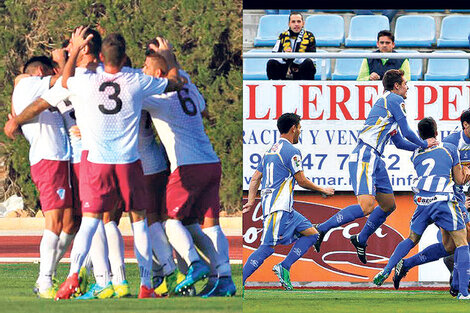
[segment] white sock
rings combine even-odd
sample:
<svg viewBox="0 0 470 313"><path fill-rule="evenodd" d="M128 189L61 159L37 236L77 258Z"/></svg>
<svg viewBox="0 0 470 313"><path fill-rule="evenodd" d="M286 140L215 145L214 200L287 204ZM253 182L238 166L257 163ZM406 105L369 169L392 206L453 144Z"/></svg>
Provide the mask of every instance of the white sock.
<svg viewBox="0 0 470 313"><path fill-rule="evenodd" d="M203 232L199 224L195 223L196 224L187 225L185 226L189 231L193 239L196 246L209 261L210 271L210 276L217 276L218 272L217 271L218 266L221 264L216 251L210 238Z"/></svg>
<svg viewBox="0 0 470 313"><path fill-rule="evenodd" d="M83 217L80 228L76 236L75 241L71 253L71 263L69 275L71 277L74 273L78 273L83 262L90 249L93 237L100 221L100 219L89 217Z"/></svg>
<svg viewBox="0 0 470 313"><path fill-rule="evenodd" d="M70 245L72 241L75 236L75 234L69 234L62 231L59 236L59 238L57 246L57 250L54 259L54 274L56 271L57 265L58 265L63 256Z"/></svg>
<svg viewBox="0 0 470 313"><path fill-rule="evenodd" d="M57 245L59 238L55 233L45 228L41 241L40 246L40 266L39 277L37 281L40 291L44 291L52 286L52 277L53 271L55 267L55 256L57 249Z"/></svg>
<svg viewBox="0 0 470 313"><path fill-rule="evenodd" d="M167 236L169 241L172 246L185 261L189 266L195 261L199 261L200 258L194 246L193 240L189 232L183 225L179 220L172 219L168 219L165 224L165 228Z"/></svg>
<svg viewBox="0 0 470 313"><path fill-rule="evenodd" d="M117 285L122 284L124 280L126 280L125 268L124 257L124 244L123 240L122 235L117 225L114 221L112 221L104 225L105 230L108 243L109 253L109 262L111 267L112 277L112 281L113 285Z"/></svg>
<svg viewBox="0 0 470 313"><path fill-rule="evenodd" d="M151 282L152 260L152 249L150 241L149 232L147 223L147 219L145 219L140 221L132 223L132 225L134 236L134 249L136 257L138 261L140 272L141 281L141 285L145 285L146 287L151 288Z"/></svg>
<svg viewBox="0 0 470 313"><path fill-rule="evenodd" d="M82 266L84 266L85 267L87 271L87 275L90 275L91 274L92 266L93 268L91 259L90 254L87 254L87 255Z"/></svg>
<svg viewBox="0 0 470 313"><path fill-rule="evenodd" d="M220 226L221 225L216 225L212 227L204 228L203 231L211 240L217 252L220 264L218 268L218 273L219 277L226 276L231 277L231 271L229 255L229 243Z"/></svg>
<svg viewBox="0 0 470 313"><path fill-rule="evenodd" d="M108 260L108 249L107 240L104 228L103 222L100 220L96 231L94 235L89 253L93 264L93 270L96 282L99 286L104 287L109 283L110 279L110 270Z"/></svg>
<svg viewBox="0 0 470 313"><path fill-rule="evenodd" d="M169 243L166 235L161 223L159 222L154 222L149 228L151 239L152 246L154 254L157 258L158 262L163 268L164 277L170 274L176 269L176 265L173 258L173 251Z"/></svg>

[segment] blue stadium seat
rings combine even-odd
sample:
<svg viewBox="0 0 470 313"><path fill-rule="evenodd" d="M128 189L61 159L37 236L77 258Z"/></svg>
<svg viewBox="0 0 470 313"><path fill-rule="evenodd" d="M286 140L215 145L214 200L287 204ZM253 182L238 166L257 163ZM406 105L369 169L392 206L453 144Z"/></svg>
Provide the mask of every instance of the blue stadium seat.
<svg viewBox="0 0 470 313"><path fill-rule="evenodd" d="M277 9L267 9L266 8L265 13L269 15L279 14L279 10Z"/></svg>
<svg viewBox="0 0 470 313"><path fill-rule="evenodd" d="M445 12L445 9L405 9L406 12Z"/></svg>
<svg viewBox="0 0 470 313"><path fill-rule="evenodd" d="M436 43L436 30L434 18L426 15L404 15L406 16L401 16L396 20L395 33L395 40L396 46L403 47L430 47Z"/></svg>
<svg viewBox="0 0 470 313"><path fill-rule="evenodd" d="M322 68L321 70L322 60L324 59L316 59L315 64L316 62L316 69L315 80L321 80L321 74ZM326 79L331 79L331 61L330 59L326 59ZM315 51L325 53L329 51L318 49Z"/></svg>
<svg viewBox="0 0 470 313"><path fill-rule="evenodd" d="M332 75L332 80L356 80L363 60L363 58L354 58L350 59L336 59L335 69ZM364 50L344 50L340 53L367 53L372 51Z"/></svg>
<svg viewBox="0 0 470 313"><path fill-rule="evenodd" d="M422 80L423 76L423 59L409 59L410 64L411 80ZM397 49L396 51L399 53L420 53L416 50L405 50Z"/></svg>
<svg viewBox="0 0 470 313"><path fill-rule="evenodd" d="M387 17L380 15L357 15L359 16L354 16L351 20L349 28L349 34L345 42L345 47L369 47L376 46L377 38L377 34L382 30L389 30L390 28L389 21Z"/></svg>
<svg viewBox="0 0 470 313"><path fill-rule="evenodd" d="M280 34L288 29L288 15L265 15L260 18L258 26L258 31L257 35L254 40L254 47L261 47L274 46Z"/></svg>
<svg viewBox="0 0 470 313"><path fill-rule="evenodd" d="M266 65L269 59L265 58L260 59L258 58L245 58L243 61L243 80L267 80ZM254 53L268 53L272 50L263 49L254 49L247 52Z"/></svg>
<svg viewBox="0 0 470 313"><path fill-rule="evenodd" d="M470 9L450 9L449 11L452 13L470 13Z"/></svg>
<svg viewBox="0 0 470 313"><path fill-rule="evenodd" d="M437 47L469 47L469 41L468 37L470 30L470 16L466 15L451 15L445 17L442 21L441 28L440 37L437 41Z"/></svg>
<svg viewBox="0 0 470 313"><path fill-rule="evenodd" d="M468 78L469 70L469 59L429 59L427 72L424 76L425 80L438 81L448 81L446 80L455 81L460 81L464 80ZM465 52L457 50L447 51L435 51L438 53L465 53Z"/></svg>
<svg viewBox="0 0 470 313"><path fill-rule="evenodd" d="M313 33L315 37L317 46L340 46L344 41L344 21L343 17L339 15L329 14L321 14L317 15L312 15L307 18L305 24L305 29Z"/></svg>

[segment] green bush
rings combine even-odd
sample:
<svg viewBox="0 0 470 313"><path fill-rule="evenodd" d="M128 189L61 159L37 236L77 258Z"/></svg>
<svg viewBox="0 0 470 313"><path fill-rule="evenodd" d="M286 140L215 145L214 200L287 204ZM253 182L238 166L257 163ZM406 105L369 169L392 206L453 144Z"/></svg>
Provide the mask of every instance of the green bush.
<svg viewBox="0 0 470 313"><path fill-rule="evenodd" d="M222 163L223 173L221 192L221 202L224 210L231 214L240 210L242 173L242 96L242 61L241 57L242 45L242 1L198 0L154 1L150 0L93 1L87 0L65 2L57 0L16 1L15 0L0 1L0 10L2 31L0 35L0 53L3 57L0 62L0 119L5 122L10 109L10 99L13 87L13 79L20 71L22 65L30 56L48 53L54 48L58 48L76 26L85 24L102 29L105 35L112 32L120 32L125 37L127 44L127 52L135 67L143 66L145 42L158 35L166 37L174 46L175 52L181 65L191 76L206 100L210 116L205 122L207 132ZM23 139L11 141L2 132L0 140L6 144L16 181L28 207L38 208L37 192L30 179L28 159L28 143Z"/></svg>

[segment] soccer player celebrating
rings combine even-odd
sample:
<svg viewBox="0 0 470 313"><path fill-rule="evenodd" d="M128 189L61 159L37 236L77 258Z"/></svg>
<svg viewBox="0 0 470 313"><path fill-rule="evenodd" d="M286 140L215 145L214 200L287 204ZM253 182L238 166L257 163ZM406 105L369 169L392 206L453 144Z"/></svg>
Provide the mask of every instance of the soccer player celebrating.
<svg viewBox="0 0 470 313"><path fill-rule="evenodd" d="M349 172L352 186L359 204L349 206L341 210L326 221L318 225L319 238L315 246L316 250L320 252L320 246L325 235L330 229L346 224L356 219L370 215L366 224L359 234L351 236L351 242L355 247L359 258L362 263L367 263L366 252L367 240L396 208L395 200L385 164L381 157L387 143L391 139L397 148L412 151L419 147L427 148L437 144L435 137L424 140L418 137L410 128L406 119L405 103L408 87L403 70L388 70L384 75L382 82L385 90L384 94L374 104L359 135L358 143L349 158ZM376 200L379 205L374 208ZM406 139L401 136L400 131Z"/></svg>
<svg viewBox="0 0 470 313"><path fill-rule="evenodd" d="M418 148L411 158L418 177L413 188L415 193L414 200L417 206L411 221L409 237L400 243L396 248L385 268L374 277L374 283L380 287L397 263L418 243L427 226L434 222L442 231L444 244L451 239L455 246L455 258L453 288L459 291L457 299L469 300L468 287L470 264L470 255L466 235L465 223L456 198L453 191L454 182L460 186L470 181L470 169L462 167L456 146L445 142L441 145L425 149ZM429 117L420 121L418 125L419 134L422 139L434 138L438 135L436 122Z"/></svg>
<svg viewBox="0 0 470 313"><path fill-rule="evenodd" d="M285 113L278 118L277 125L281 138L267 151L250 181L248 201L243 208L243 213L247 213L254 206L256 194L261 183L261 200L263 212L264 227L260 247L250 255L243 269L243 285L250 275L259 268L266 258L274 252L274 246L279 244L288 245L295 241L294 245L284 261L274 266L273 270L279 278L282 285L288 290L292 289L289 271L293 263L306 253L311 246L315 244L318 238L318 233L309 220L293 209L293 197L295 181L301 187L327 195L334 195L334 188L323 188L313 183L305 177L303 170L301 152L292 145L297 144L301 132L300 116L293 113Z"/></svg>

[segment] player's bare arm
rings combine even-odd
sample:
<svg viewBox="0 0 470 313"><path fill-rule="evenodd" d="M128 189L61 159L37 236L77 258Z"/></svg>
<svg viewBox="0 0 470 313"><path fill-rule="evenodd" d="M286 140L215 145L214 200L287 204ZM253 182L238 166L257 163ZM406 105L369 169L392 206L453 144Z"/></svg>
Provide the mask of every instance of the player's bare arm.
<svg viewBox="0 0 470 313"><path fill-rule="evenodd" d="M83 38L83 34L84 35L88 28L88 27L79 26L74 32L70 41L72 46L69 54L69 58L66 63L64 68L62 82L62 86L67 89L67 82L68 78L74 76L77 59L79 54L80 50L84 48L92 38L94 36L91 34L86 37L88 38Z"/></svg>
<svg viewBox="0 0 470 313"><path fill-rule="evenodd" d="M257 192L261 183L262 177L262 172L255 170L255 171L251 179L249 187L248 201L243 207L243 213L245 213L249 212L254 205Z"/></svg>
<svg viewBox="0 0 470 313"><path fill-rule="evenodd" d="M463 185L467 183L470 179L470 169L466 167L462 167L460 163L459 163L452 168L453 178L456 184L457 183L459 185Z"/></svg>
<svg viewBox="0 0 470 313"><path fill-rule="evenodd" d="M4 131L7 136L12 139L15 139L15 134L18 130L20 126L37 116L42 112L50 107L49 103L41 98L39 98L31 104L22 111L19 115L11 114L9 115L9 119L4 127Z"/></svg>
<svg viewBox="0 0 470 313"><path fill-rule="evenodd" d="M328 187L324 188L319 186L315 184L306 177L305 176L303 171L298 171L294 176L294 177L299 185L303 188L318 192L325 196L330 196L334 195L335 190L332 188Z"/></svg>

